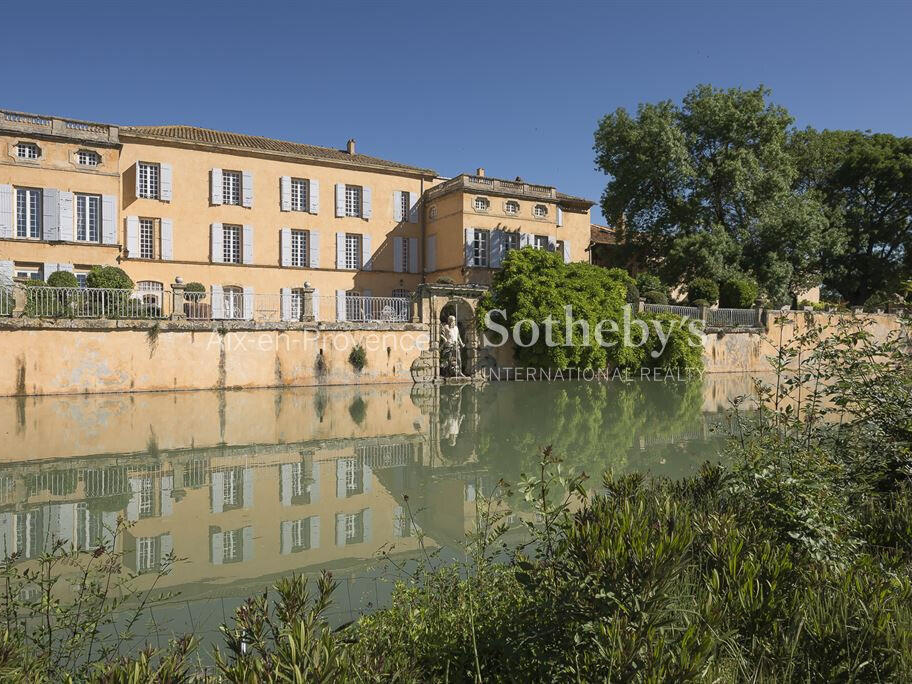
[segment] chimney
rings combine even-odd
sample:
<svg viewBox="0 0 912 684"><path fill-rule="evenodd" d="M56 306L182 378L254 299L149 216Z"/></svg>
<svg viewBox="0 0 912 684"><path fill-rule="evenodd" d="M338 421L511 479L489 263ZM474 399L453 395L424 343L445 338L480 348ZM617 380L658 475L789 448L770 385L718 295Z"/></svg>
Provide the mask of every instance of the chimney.
<svg viewBox="0 0 912 684"><path fill-rule="evenodd" d="M481 177L485 177L485 169L482 167L478 167L476 171L476 176Z"/></svg>
<svg viewBox="0 0 912 684"><path fill-rule="evenodd" d="M347 151L349 155L355 155L355 146L356 142L355 139L349 139L347 142Z"/></svg>

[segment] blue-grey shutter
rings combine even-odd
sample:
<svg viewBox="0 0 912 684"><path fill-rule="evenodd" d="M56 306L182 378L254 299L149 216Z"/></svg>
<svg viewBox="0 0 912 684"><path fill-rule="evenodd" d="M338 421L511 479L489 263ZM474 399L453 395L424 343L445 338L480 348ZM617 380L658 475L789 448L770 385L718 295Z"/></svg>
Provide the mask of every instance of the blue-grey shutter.
<svg viewBox="0 0 912 684"><path fill-rule="evenodd" d="M285 555L290 553L292 549L292 528L295 521L280 521L280 554Z"/></svg>
<svg viewBox="0 0 912 684"><path fill-rule="evenodd" d="M335 185L336 217L345 217L345 184L338 183Z"/></svg>
<svg viewBox="0 0 912 684"><path fill-rule="evenodd" d="M254 473L255 473L254 469L250 467L245 467L242 474L243 492L243 509L249 509L253 507L254 499L253 495Z"/></svg>
<svg viewBox="0 0 912 684"><path fill-rule="evenodd" d="M336 321L346 321L346 290L336 290Z"/></svg>
<svg viewBox="0 0 912 684"><path fill-rule="evenodd" d="M281 321L292 321L292 295L291 288L284 287L286 288L280 288L280 303Z"/></svg>
<svg viewBox="0 0 912 684"><path fill-rule="evenodd" d="M372 512L370 508L367 508L362 511L363 542L367 543L372 541Z"/></svg>
<svg viewBox="0 0 912 684"><path fill-rule="evenodd" d="M253 549L253 531L252 526L245 526L242 531L242 556L244 561L252 560L254 556Z"/></svg>
<svg viewBox="0 0 912 684"><path fill-rule="evenodd" d="M50 275L58 271L58 264L54 262L46 262L41 265L41 270L42 280L47 281Z"/></svg>
<svg viewBox="0 0 912 684"><path fill-rule="evenodd" d="M341 513L337 513L335 516L335 541L337 546L345 546L346 542L345 525L345 514Z"/></svg>
<svg viewBox="0 0 912 684"><path fill-rule="evenodd" d="M308 486L308 490L310 494L311 503L315 503L319 500L320 486L320 465L319 461L315 460L312 463L311 482Z"/></svg>
<svg viewBox="0 0 912 684"><path fill-rule="evenodd" d="M0 184L0 238L14 238L13 189L12 185L4 184Z"/></svg>
<svg viewBox="0 0 912 684"><path fill-rule="evenodd" d="M315 322L320 320L320 298L319 289L314 288L312 295L312 311Z"/></svg>
<svg viewBox="0 0 912 684"><path fill-rule="evenodd" d="M11 260L0 260L0 284L7 284L12 281L15 272L14 269L14 262Z"/></svg>
<svg viewBox="0 0 912 684"><path fill-rule="evenodd" d="M134 165L134 197L138 199L140 196L141 189L140 182L140 163L138 160Z"/></svg>
<svg viewBox="0 0 912 684"><path fill-rule="evenodd" d="M347 464L346 459L337 459L336 464L336 498L345 499L347 494L346 482Z"/></svg>
<svg viewBox="0 0 912 684"><path fill-rule="evenodd" d="M320 251L320 236L319 232L311 230L308 235L308 255L309 267L313 269L319 268L320 259L319 255Z"/></svg>
<svg viewBox="0 0 912 684"><path fill-rule="evenodd" d="M224 295L222 285L211 285L211 293L210 297L211 307L211 318L214 320L218 320L224 318Z"/></svg>
<svg viewBox="0 0 912 684"><path fill-rule="evenodd" d="M210 489L211 509L213 513L219 513L223 512L224 506L224 479L225 475L224 471L213 471L210 477ZM216 287L218 287L221 296L221 287L213 285L213 295L214 297Z"/></svg>
<svg viewBox="0 0 912 684"><path fill-rule="evenodd" d="M319 181L312 179L308 181L308 192L309 212L315 215L319 213Z"/></svg>
<svg viewBox="0 0 912 684"><path fill-rule="evenodd" d="M548 236L548 250L554 252L552 251L556 251L557 243L556 238Z"/></svg>
<svg viewBox="0 0 912 684"><path fill-rule="evenodd" d="M161 243L160 252L160 258L163 260L173 260L173 223L171 219L163 218L160 224L160 239Z"/></svg>
<svg viewBox="0 0 912 684"><path fill-rule="evenodd" d="M362 186L362 218L369 220L372 216L372 193L371 188L367 186Z"/></svg>
<svg viewBox="0 0 912 684"><path fill-rule="evenodd" d="M253 185L253 180L252 172L248 171L242 171L242 206L252 209L254 196Z"/></svg>
<svg viewBox="0 0 912 684"><path fill-rule="evenodd" d="M255 309L254 289L246 285L243 289L244 310L243 312L245 320L253 320Z"/></svg>
<svg viewBox="0 0 912 684"><path fill-rule="evenodd" d="M563 242L563 257L564 263L570 263L570 245L569 241L565 240Z"/></svg>
<svg viewBox="0 0 912 684"><path fill-rule="evenodd" d="M173 551L173 536L169 533L165 533L160 536L159 541L160 550L159 557L160 562L169 556Z"/></svg>
<svg viewBox="0 0 912 684"><path fill-rule="evenodd" d="M562 209L558 206L556 215L557 217L557 226L560 227L563 225L563 213Z"/></svg>
<svg viewBox="0 0 912 684"><path fill-rule="evenodd" d="M243 264L252 264L254 260L253 257L253 230L251 225L244 225L242 229L243 245Z"/></svg>
<svg viewBox="0 0 912 684"><path fill-rule="evenodd" d="M116 197L112 195L102 195L102 243L110 245L118 244L116 228L117 210Z"/></svg>
<svg viewBox="0 0 912 684"><path fill-rule="evenodd" d="M418 223L419 219L419 212L418 201L419 197L418 193L413 192L409 192L409 212L408 221L412 223Z"/></svg>
<svg viewBox="0 0 912 684"><path fill-rule="evenodd" d="M57 271L64 271L74 273L75 269L74 264L70 263L58 263L57 266Z"/></svg>
<svg viewBox="0 0 912 684"><path fill-rule="evenodd" d="M211 261L214 263L224 263L224 236L223 225L220 223L213 223L211 226Z"/></svg>
<svg viewBox="0 0 912 684"><path fill-rule="evenodd" d="M319 516L314 515L309 518L310 532L310 549L316 549L320 547L320 521Z"/></svg>
<svg viewBox="0 0 912 684"><path fill-rule="evenodd" d="M402 213L402 191L393 191L393 217L396 222L400 222L404 220Z"/></svg>
<svg viewBox="0 0 912 684"><path fill-rule="evenodd" d="M59 206L58 213L59 239L62 241L72 242L75 238L75 226L73 209L74 195L72 192L64 191L59 191Z"/></svg>
<svg viewBox="0 0 912 684"><path fill-rule="evenodd" d="M371 235L362 235L362 270L372 270L372 250Z"/></svg>
<svg viewBox="0 0 912 684"><path fill-rule="evenodd" d="M371 467L366 463L362 463L362 489L364 493L368 493L371 491L373 480L373 472Z"/></svg>
<svg viewBox="0 0 912 684"><path fill-rule="evenodd" d="M133 259L140 257L139 238L139 218L136 216L126 216L126 239L127 257Z"/></svg>
<svg viewBox="0 0 912 684"><path fill-rule="evenodd" d="M51 241L55 241L60 240L59 219L59 190L51 188L47 188L43 190L43 239Z"/></svg>
<svg viewBox="0 0 912 684"><path fill-rule="evenodd" d="M437 270L436 239L436 235L427 236L426 243L426 255L425 272L430 273Z"/></svg>
<svg viewBox="0 0 912 684"><path fill-rule="evenodd" d="M409 242L408 257L409 255L408 273L419 273L418 264L418 246L419 242L417 237L412 237L408 238Z"/></svg>
<svg viewBox="0 0 912 684"><path fill-rule="evenodd" d="M280 465L280 500L283 507L291 506L292 502L292 490L293 464L288 463Z"/></svg>
<svg viewBox="0 0 912 684"><path fill-rule="evenodd" d="M394 272L404 272L405 266L403 263L402 247L404 238L400 237L393 237Z"/></svg>
<svg viewBox="0 0 912 684"><path fill-rule="evenodd" d="M465 266L474 266L474 228L465 228L465 243L464 248Z"/></svg>
<svg viewBox="0 0 912 684"><path fill-rule="evenodd" d="M172 198L172 165L163 162L160 166L160 199L163 201L170 202Z"/></svg>
<svg viewBox="0 0 912 684"><path fill-rule="evenodd" d="M284 267L289 267L292 265L291 260L291 229L287 228L282 228L280 231L280 264Z"/></svg>
<svg viewBox="0 0 912 684"><path fill-rule="evenodd" d="M214 168L210 170L211 193L210 200L212 205L219 205L223 204L223 177L221 168Z"/></svg>
<svg viewBox="0 0 912 684"><path fill-rule="evenodd" d="M336 269L345 269L345 232L336 232Z"/></svg>
<svg viewBox="0 0 912 684"><path fill-rule="evenodd" d="M224 533L219 531L217 532L212 532L210 540L210 555L212 564L219 565L223 564L224 550Z"/></svg>
<svg viewBox="0 0 912 684"><path fill-rule="evenodd" d="M520 232L520 249L534 244L533 238L531 234Z"/></svg>
<svg viewBox="0 0 912 684"><path fill-rule="evenodd" d="M490 246L490 266L493 268L499 268L502 264L505 240L504 231L495 228L490 235L491 239Z"/></svg>
<svg viewBox="0 0 912 684"><path fill-rule="evenodd" d="M291 211L291 177L287 176L282 176L280 179L280 207L281 211Z"/></svg>

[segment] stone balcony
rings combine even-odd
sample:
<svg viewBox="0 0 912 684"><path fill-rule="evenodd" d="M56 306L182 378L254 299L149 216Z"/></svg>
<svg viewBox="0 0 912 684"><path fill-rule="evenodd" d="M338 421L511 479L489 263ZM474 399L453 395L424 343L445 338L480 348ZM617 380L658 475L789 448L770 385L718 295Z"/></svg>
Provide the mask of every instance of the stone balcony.
<svg viewBox="0 0 912 684"><path fill-rule="evenodd" d="M527 183L519 180L511 181L482 176L466 174L462 174L428 190L427 194L430 199L458 190L532 199L544 199L557 200L557 190L552 187Z"/></svg>
<svg viewBox="0 0 912 684"><path fill-rule="evenodd" d="M0 110L0 132L8 134L22 134L40 137L49 137L101 144L118 145L118 127L99 123L55 117L48 117L32 114L6 110Z"/></svg>

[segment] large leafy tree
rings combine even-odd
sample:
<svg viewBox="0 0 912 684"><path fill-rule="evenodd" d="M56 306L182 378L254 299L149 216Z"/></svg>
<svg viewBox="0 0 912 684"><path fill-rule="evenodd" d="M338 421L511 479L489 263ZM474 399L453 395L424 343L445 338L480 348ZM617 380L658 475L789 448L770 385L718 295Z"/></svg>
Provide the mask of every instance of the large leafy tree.
<svg viewBox="0 0 912 684"><path fill-rule="evenodd" d="M640 105L635 118L622 108L603 118L595 135L596 162L610 178L600 203L608 220L621 227L621 238L629 250L634 248L645 267L661 271L670 283L681 284L696 274L720 279L737 270L753 274L768 293L779 299L820 283L820 248L829 225L820 203L796 190L798 167L788 141L792 119L785 109L767 101L769 91L761 87L751 90L714 88L703 84L687 94L679 107L670 101ZM801 221L800 240L789 242L775 237L795 234L797 221Z"/></svg>

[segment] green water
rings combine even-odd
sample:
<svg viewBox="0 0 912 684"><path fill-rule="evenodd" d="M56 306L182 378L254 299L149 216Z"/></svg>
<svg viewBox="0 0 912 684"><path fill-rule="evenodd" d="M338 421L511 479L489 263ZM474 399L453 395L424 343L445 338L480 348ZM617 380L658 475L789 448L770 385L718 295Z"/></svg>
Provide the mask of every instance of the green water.
<svg viewBox="0 0 912 684"><path fill-rule="evenodd" d="M416 556L420 529L429 548L455 549L474 524L476 503L502 480L515 483L524 472L534 472L540 448L550 444L569 466L596 476L607 468L621 471L640 470L676 478L691 473L704 461L718 459L729 400L750 390L747 376L709 376L701 383L496 383L481 387L376 386L0 399L0 551L30 563L57 538L85 547L103 539L120 516L132 524L128 533L115 541L127 567L150 582L163 556L171 551L183 560L157 586L178 595L157 611L157 622L174 630L211 634L235 605L285 573L331 568L343 582L337 596L336 619L345 620L388 600L389 568L376 560L381 547L400 560ZM528 511L517 505L512 519L515 526Z"/></svg>

